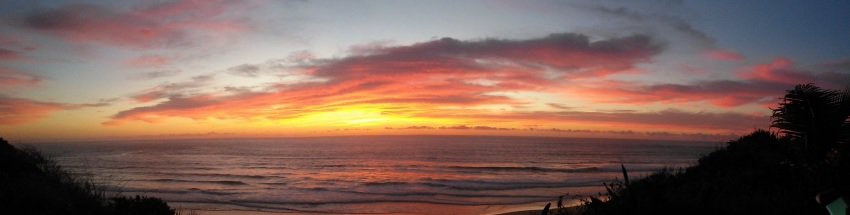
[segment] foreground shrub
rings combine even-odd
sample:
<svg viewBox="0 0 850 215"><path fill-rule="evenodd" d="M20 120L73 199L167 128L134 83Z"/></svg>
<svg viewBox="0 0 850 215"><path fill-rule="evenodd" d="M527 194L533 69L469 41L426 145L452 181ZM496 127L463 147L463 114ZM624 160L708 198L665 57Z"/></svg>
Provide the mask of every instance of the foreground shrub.
<svg viewBox="0 0 850 215"><path fill-rule="evenodd" d="M119 197L107 199L104 193L95 186L91 181L79 178L63 169L53 161L44 157L35 149L19 150L0 137L0 214L35 215L175 215L174 211L161 199L137 196L133 198Z"/></svg>

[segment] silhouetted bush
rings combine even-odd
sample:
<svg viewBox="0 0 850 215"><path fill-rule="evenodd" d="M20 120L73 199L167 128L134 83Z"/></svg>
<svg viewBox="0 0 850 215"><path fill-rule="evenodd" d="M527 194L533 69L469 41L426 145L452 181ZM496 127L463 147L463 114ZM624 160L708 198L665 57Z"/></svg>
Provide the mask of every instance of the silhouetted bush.
<svg viewBox="0 0 850 215"><path fill-rule="evenodd" d="M793 145L766 131L760 130L729 143L727 147L716 151L700 159L697 165L678 172L666 170L651 175L642 179L633 181L622 189L609 193L609 201L588 208L585 214L763 214L822 214L826 213L814 200L814 196L828 186L817 184L816 175L803 165L797 165L792 155L795 151Z"/></svg>
<svg viewBox="0 0 850 215"><path fill-rule="evenodd" d="M175 210L169 207L166 202L158 198L146 197L141 197L137 195L135 198L121 197L111 199L111 207L114 211L116 215L137 215L160 214L168 214L172 215L175 214Z"/></svg>
<svg viewBox="0 0 850 215"><path fill-rule="evenodd" d="M174 210L168 207L167 203L158 198L142 197L131 198L121 197L107 199L102 191L98 190L94 183L88 180L81 179L64 170L53 161L44 157L34 149L18 150L0 137L0 214L25 215L29 214L38 215L157 215L175 215Z"/></svg>
<svg viewBox="0 0 850 215"><path fill-rule="evenodd" d="M727 142L727 146L702 157L697 165L676 172L666 169L630 183L617 182L604 184L608 194L584 201L584 215L607 214L821 214L829 214L824 208L818 205L814 198L819 192L832 188L846 191L850 184L850 139L850 120L850 90L839 91L822 89L810 84L797 86L789 91L774 111L772 127L777 128L782 136L761 129L733 141ZM607 199L604 203L599 198Z"/></svg>

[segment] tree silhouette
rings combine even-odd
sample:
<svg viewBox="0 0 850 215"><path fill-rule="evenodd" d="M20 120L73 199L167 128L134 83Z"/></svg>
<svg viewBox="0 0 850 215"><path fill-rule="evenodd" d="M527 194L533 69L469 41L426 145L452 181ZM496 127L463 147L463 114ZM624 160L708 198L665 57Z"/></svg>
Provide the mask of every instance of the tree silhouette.
<svg viewBox="0 0 850 215"><path fill-rule="evenodd" d="M801 84L788 91L780 103L778 108L773 109L772 127L779 128L781 133L795 142L803 144L804 150L811 162L830 162L834 157L839 147L846 147L850 133L850 123L847 122L850 115L850 88L842 91L823 89L811 84Z"/></svg>
<svg viewBox="0 0 850 215"><path fill-rule="evenodd" d="M850 88L841 91L823 89L810 84L801 84L788 91L777 108L773 110L772 127L777 128L782 135L764 130L757 130L736 140L729 141L726 146L701 157L696 165L673 172L665 169L637 180L633 179L621 188L610 188L623 182L603 183L607 191L608 201L603 202L592 196L584 203L581 215L650 214L656 215L677 214L799 214L828 215L828 211L812 199L823 190L835 190L846 196L850 187L850 124Z"/></svg>

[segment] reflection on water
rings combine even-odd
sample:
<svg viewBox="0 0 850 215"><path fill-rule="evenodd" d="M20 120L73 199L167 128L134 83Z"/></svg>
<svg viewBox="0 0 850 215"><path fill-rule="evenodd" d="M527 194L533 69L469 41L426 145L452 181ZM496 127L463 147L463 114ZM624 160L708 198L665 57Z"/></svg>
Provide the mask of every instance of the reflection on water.
<svg viewBox="0 0 850 215"><path fill-rule="evenodd" d="M699 155L715 148L717 144L656 141L547 138L531 137L392 136L378 137L341 137L262 139L135 141L36 145L72 171L108 181L108 190L130 195L141 194L161 197L180 207L207 210L225 210L314 213L448 214L484 214L544 204L565 193L594 193L599 191L601 182L619 177L619 163L624 163L633 175L644 175L665 166L676 167L693 163Z"/></svg>

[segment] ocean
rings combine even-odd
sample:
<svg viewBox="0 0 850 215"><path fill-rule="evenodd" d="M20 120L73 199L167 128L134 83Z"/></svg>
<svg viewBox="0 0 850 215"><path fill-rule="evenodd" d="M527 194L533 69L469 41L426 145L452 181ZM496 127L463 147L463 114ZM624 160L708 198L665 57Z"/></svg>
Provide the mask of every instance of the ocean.
<svg viewBox="0 0 850 215"><path fill-rule="evenodd" d="M110 194L155 196L167 200L171 206L204 214L258 214L275 213L298 214L493 214L526 209L540 209L548 202L557 201L558 196L566 194L582 196L603 192L602 183L621 178L620 165L624 165L633 179L667 167L678 168L694 164L699 156L718 148L720 143L639 140L585 139L533 137L415 136L351 136L298 138L109 141L31 144L72 172L92 179Z"/></svg>

